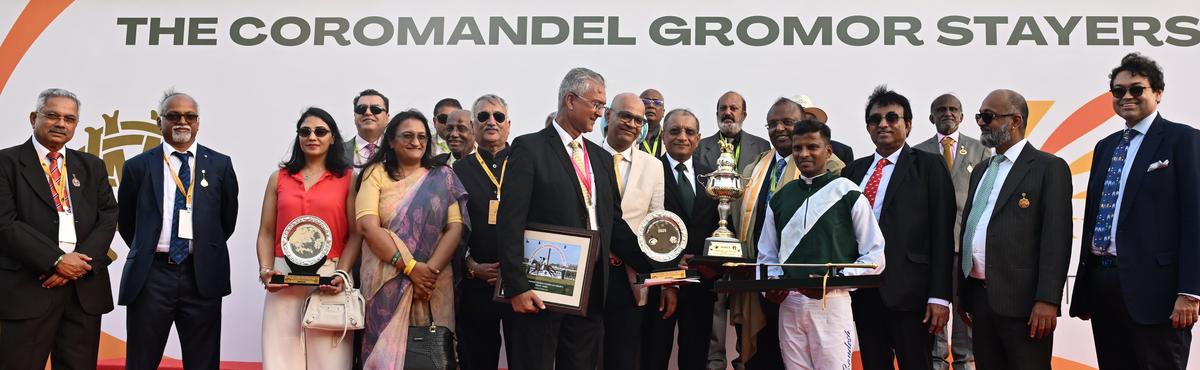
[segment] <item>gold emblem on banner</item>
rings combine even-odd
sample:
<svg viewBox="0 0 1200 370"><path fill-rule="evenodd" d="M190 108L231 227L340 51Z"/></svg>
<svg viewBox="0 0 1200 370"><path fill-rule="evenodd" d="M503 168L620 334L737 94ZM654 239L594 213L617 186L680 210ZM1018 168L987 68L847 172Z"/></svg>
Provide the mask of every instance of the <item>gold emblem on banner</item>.
<svg viewBox="0 0 1200 370"><path fill-rule="evenodd" d="M146 151L159 145L162 141L160 131L156 123L159 114L153 110L149 111L149 120L127 120L123 121L119 118L120 110L114 110L112 115L102 114L104 124L100 127L84 127L87 137L87 144L78 150L100 157L104 161L108 175L109 185L115 188L119 186L124 162L128 158Z"/></svg>

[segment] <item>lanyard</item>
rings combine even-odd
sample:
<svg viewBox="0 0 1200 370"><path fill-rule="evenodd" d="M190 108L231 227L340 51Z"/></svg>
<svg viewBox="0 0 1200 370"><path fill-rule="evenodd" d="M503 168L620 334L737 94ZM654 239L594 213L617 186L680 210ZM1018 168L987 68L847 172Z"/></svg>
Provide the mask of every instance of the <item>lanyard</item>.
<svg viewBox="0 0 1200 370"><path fill-rule="evenodd" d="M736 168L736 164L740 163L740 148L741 150L740 143L735 147L734 160L735 166ZM727 138L722 134L719 133L721 139L724 141L728 140L728 142L732 144L733 140L733 138Z"/></svg>
<svg viewBox="0 0 1200 370"><path fill-rule="evenodd" d="M496 200L500 200L501 190L506 170L508 159L506 158L502 166L501 174L499 180L498 180L481 157L478 150L476 150L475 156L488 178L496 188Z"/></svg>
<svg viewBox="0 0 1200 370"><path fill-rule="evenodd" d="M777 191L777 183L778 179L782 176L783 171L779 171L778 163L777 165L772 166L771 170L771 174L770 193L772 194ZM784 168L786 170L786 164Z"/></svg>
<svg viewBox="0 0 1200 370"><path fill-rule="evenodd" d="M583 157L585 168L581 169L575 162L574 160L571 161L577 175L582 184L585 191L585 202L588 207L592 207L592 189L591 187L592 179L590 175L591 171L590 160L586 147L581 141L581 147L580 149L583 153Z"/></svg>
<svg viewBox="0 0 1200 370"><path fill-rule="evenodd" d="M65 211L70 212L69 199L65 183L66 169L66 156L64 152L59 161L60 171L60 175L58 181L54 181L49 167L44 158L40 158L39 162L47 178L56 192L59 202Z"/></svg>
<svg viewBox="0 0 1200 370"><path fill-rule="evenodd" d="M187 208L190 209L193 202L193 198L195 181L191 181L191 182L185 191L181 180L176 171L170 164L167 157L167 155L164 151L163 160L167 166L179 191L183 193L185 196Z"/></svg>
<svg viewBox="0 0 1200 370"><path fill-rule="evenodd" d="M654 145L652 148L647 141L642 141L642 148L647 151L652 155L658 157L658 151L661 145L662 141L661 135L663 128L661 125L654 140Z"/></svg>

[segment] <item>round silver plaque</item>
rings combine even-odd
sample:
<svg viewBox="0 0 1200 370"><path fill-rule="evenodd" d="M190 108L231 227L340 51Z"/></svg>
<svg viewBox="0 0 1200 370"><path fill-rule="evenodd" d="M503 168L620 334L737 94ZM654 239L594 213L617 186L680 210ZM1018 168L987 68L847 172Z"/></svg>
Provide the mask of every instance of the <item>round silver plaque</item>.
<svg viewBox="0 0 1200 370"><path fill-rule="evenodd" d="M332 233L328 224L318 217L306 215L296 218L289 222L283 231L281 239L282 250L287 260L299 266L312 266L324 260L332 248Z"/></svg>
<svg viewBox="0 0 1200 370"><path fill-rule="evenodd" d="M640 250L651 259L658 262L670 262L677 258L687 246L687 230L682 220L675 214L669 211L662 210L648 213L637 230Z"/></svg>

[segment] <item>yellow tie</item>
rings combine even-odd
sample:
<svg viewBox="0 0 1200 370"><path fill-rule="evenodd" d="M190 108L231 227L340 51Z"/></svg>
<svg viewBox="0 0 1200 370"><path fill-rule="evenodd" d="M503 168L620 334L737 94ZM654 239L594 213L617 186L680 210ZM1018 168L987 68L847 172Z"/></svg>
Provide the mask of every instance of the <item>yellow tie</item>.
<svg viewBox="0 0 1200 370"><path fill-rule="evenodd" d="M623 179L621 173L621 165L623 160L623 156L620 152L614 155L614 171L615 171L619 194L623 195Z"/></svg>
<svg viewBox="0 0 1200 370"><path fill-rule="evenodd" d="M944 159L946 165L948 169L952 169L953 161L953 152L954 140L948 136L941 139L942 148L942 152Z"/></svg>
<svg viewBox="0 0 1200 370"><path fill-rule="evenodd" d="M579 173L583 173L585 169L583 154L580 145L580 141L571 141L570 145L572 149L572 159ZM587 186L584 182L585 180L582 176L578 176L577 175L585 203L585 205L590 207L591 204L590 195L587 190Z"/></svg>

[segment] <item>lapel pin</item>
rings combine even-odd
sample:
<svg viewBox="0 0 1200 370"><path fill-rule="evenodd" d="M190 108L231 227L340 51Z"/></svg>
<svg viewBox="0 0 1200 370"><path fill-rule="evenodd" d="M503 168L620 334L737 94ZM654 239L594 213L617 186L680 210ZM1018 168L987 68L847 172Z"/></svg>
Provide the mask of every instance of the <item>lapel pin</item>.
<svg viewBox="0 0 1200 370"><path fill-rule="evenodd" d="M973 165L968 164L967 167L967 169L968 173L973 172Z"/></svg>
<svg viewBox="0 0 1200 370"><path fill-rule="evenodd" d="M1030 200L1027 198L1026 193L1022 193L1021 198L1018 202L1018 206L1023 209L1028 208L1030 205Z"/></svg>
<svg viewBox="0 0 1200 370"><path fill-rule="evenodd" d="M208 187L209 185L206 178L206 170L201 169L202 179L200 185L203 187Z"/></svg>
<svg viewBox="0 0 1200 370"><path fill-rule="evenodd" d="M81 183L76 174L72 174L72 185L77 188L81 186Z"/></svg>
<svg viewBox="0 0 1200 370"><path fill-rule="evenodd" d="M960 146L959 155L967 155L968 153L968 152L965 146Z"/></svg>

